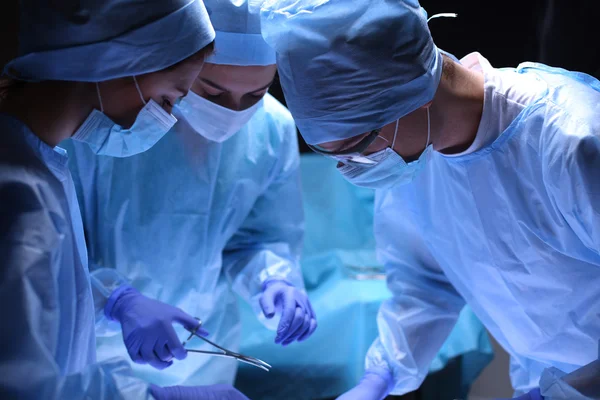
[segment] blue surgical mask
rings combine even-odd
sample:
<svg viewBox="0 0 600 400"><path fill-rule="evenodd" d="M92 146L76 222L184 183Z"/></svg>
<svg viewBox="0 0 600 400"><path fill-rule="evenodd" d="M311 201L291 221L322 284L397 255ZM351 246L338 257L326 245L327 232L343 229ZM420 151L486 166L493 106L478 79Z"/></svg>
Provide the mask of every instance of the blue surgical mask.
<svg viewBox="0 0 600 400"><path fill-rule="evenodd" d="M365 156L374 161L374 164L352 164L351 162L338 166L338 170L346 180L355 185L375 189L387 189L397 185L402 185L412 182L417 175L425 166L432 152L432 146L430 143L430 123L429 108L427 108L428 128L428 132L426 148L417 160L407 163L393 149L395 143L398 127L398 120L396 123L396 129L391 147L386 148L378 152Z"/></svg>
<svg viewBox="0 0 600 400"><path fill-rule="evenodd" d="M126 157L141 153L149 149L161 139L174 125L178 121L175 117L167 112L152 99L145 101L135 77L133 77L137 89L144 106L138 114L134 123L130 128L124 128L115 123L108 117L104 113L99 87L97 88L101 111L93 110L72 138L79 141L86 142L96 154L117 157Z"/></svg>

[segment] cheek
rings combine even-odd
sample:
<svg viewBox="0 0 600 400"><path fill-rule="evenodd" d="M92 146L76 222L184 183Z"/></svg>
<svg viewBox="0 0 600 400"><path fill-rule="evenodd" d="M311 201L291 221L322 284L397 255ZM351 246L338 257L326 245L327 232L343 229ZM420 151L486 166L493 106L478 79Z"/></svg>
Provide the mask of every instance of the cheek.
<svg viewBox="0 0 600 400"><path fill-rule="evenodd" d="M391 144L389 144L384 141L378 140L375 141L377 142L370 145L363 153L364 155L368 155L379 152L387 147L391 147Z"/></svg>
<svg viewBox="0 0 600 400"><path fill-rule="evenodd" d="M262 99L262 97L258 98L250 96L249 96L246 98L242 99L240 107L241 110L244 110L249 108L253 106L257 103Z"/></svg>
<svg viewBox="0 0 600 400"><path fill-rule="evenodd" d="M194 70L178 68L167 72L159 72L154 74L150 77L142 88L145 99L151 98L168 112L172 112L172 105L180 98L184 96L191 89L198 75L199 69ZM166 104L165 100L171 103L171 105Z"/></svg>
<svg viewBox="0 0 600 400"><path fill-rule="evenodd" d="M183 71L177 76L180 85L185 86L189 90L198 77L201 71L202 67L201 66L193 68L187 68Z"/></svg>
<svg viewBox="0 0 600 400"><path fill-rule="evenodd" d="M167 88L169 87L168 81L168 77L165 73L161 72L157 72L146 76L138 80L139 82L143 97L147 101L150 99L152 99L160 105L162 102L162 98L168 94Z"/></svg>
<svg viewBox="0 0 600 400"><path fill-rule="evenodd" d="M185 63L173 70L171 75L169 79L175 87L182 90L187 91L191 90L200 74L203 67L203 63L195 62L188 62L190 63Z"/></svg>
<svg viewBox="0 0 600 400"><path fill-rule="evenodd" d="M227 108L233 110L238 110L240 106L239 101L235 98L232 96L228 94L224 94L222 95L221 95L217 98L213 98L207 97L208 100L225 108Z"/></svg>
<svg viewBox="0 0 600 400"><path fill-rule="evenodd" d="M134 122L137 115L142 108L143 104L132 82L131 88L127 88L102 95L102 100L105 114L118 125L126 128L131 126Z"/></svg>
<svg viewBox="0 0 600 400"><path fill-rule="evenodd" d="M128 128L132 126L138 114L143 107L138 101L137 105L131 105L127 107L122 107L120 113L115 117L110 117L114 122L125 128Z"/></svg>

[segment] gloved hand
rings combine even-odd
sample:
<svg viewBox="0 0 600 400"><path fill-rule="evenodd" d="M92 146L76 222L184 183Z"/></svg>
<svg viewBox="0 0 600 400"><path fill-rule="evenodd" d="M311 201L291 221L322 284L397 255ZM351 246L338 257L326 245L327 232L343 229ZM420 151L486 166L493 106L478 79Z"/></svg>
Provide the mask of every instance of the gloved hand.
<svg viewBox="0 0 600 400"><path fill-rule="evenodd" d="M275 343L287 346L295 340L301 342L310 337L317 327L316 317L307 295L290 284L282 280L268 280L263 287L263 293L259 301L262 310L266 318L270 319L274 317L276 311L281 311L281 318L278 325Z"/></svg>
<svg viewBox="0 0 600 400"><path fill-rule="evenodd" d="M224 384L216 384L218 385L204 386L182 386L160 387L152 384L150 389L152 396L157 400L249 400L246 396L234 388L233 386Z"/></svg>
<svg viewBox="0 0 600 400"><path fill-rule="evenodd" d="M393 378L390 371L377 368L366 372L358 385L352 389L338 397L337 400L381 400L386 397L393 387Z"/></svg>
<svg viewBox="0 0 600 400"><path fill-rule="evenodd" d="M174 329L172 324L176 322L184 326L184 328L191 331L198 326L199 321L184 312L180 309L145 296L130 286L124 285L113 292L105 307L105 313L108 318L119 321L122 329L124 343L132 360L139 364L149 364L155 368L163 369L173 364L172 358L181 360L187 357L187 352L184 348ZM199 329L197 333L201 335L208 335L206 331Z"/></svg>
<svg viewBox="0 0 600 400"><path fill-rule="evenodd" d="M530 392L513 399L495 399L498 400L542 400L545 398L541 395L539 387L536 389L530 391Z"/></svg>

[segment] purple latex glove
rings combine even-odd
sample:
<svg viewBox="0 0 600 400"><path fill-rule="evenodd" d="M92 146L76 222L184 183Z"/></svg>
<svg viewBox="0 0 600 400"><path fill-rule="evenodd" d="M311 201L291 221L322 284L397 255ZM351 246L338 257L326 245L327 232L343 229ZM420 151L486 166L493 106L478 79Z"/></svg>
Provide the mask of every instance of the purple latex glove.
<svg viewBox="0 0 600 400"><path fill-rule="evenodd" d="M247 397L230 385L222 384L216 384L218 385L204 386L182 386L160 387L152 384L150 389L152 396L157 400L249 400Z"/></svg>
<svg viewBox="0 0 600 400"><path fill-rule="evenodd" d="M135 289L124 284L112 293L105 307L105 313L108 318L116 320L121 323L124 343L132 360L139 364L149 364L155 368L163 369L173 364L172 358L181 360L187 357L187 352L184 348L173 327L174 322L181 324L184 328L190 331L199 326L199 321L178 308L147 297L143 295ZM199 329L197 333L201 335L208 335L206 331Z"/></svg>
<svg viewBox="0 0 600 400"><path fill-rule="evenodd" d="M541 394L539 388L533 390L528 393L512 399L495 399L498 400L544 400L544 398Z"/></svg>
<svg viewBox="0 0 600 400"><path fill-rule="evenodd" d="M309 300L306 294L285 281L281 280L269 280L264 284L263 293L259 302L265 317L269 319L273 318L277 310L281 312L281 318L278 325L275 343L287 346L295 340L301 342L310 337L317 327L316 317Z"/></svg>
<svg viewBox="0 0 600 400"><path fill-rule="evenodd" d="M374 368L367 371L357 386L337 398L337 400L381 400L385 398L393 388L394 384L393 377L390 371L382 368Z"/></svg>

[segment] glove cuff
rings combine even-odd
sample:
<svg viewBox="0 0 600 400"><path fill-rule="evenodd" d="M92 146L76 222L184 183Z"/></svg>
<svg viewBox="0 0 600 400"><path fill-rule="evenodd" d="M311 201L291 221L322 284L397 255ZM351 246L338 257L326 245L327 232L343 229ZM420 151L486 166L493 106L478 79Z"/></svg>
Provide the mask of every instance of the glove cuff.
<svg viewBox="0 0 600 400"><path fill-rule="evenodd" d="M537 388L529 392L530 399L533 400L544 400L544 398L541 394L540 388Z"/></svg>
<svg viewBox="0 0 600 400"><path fill-rule="evenodd" d="M154 384L150 384L150 393L154 398L156 400L163 400L165 397L165 391L163 387L158 386Z"/></svg>
<svg viewBox="0 0 600 400"><path fill-rule="evenodd" d="M110 320L118 320L118 316L115 309L118 301L122 296L128 293L140 293L136 289L126 284L124 284L115 289L112 293L108 299L104 308L104 312L106 317Z"/></svg>
<svg viewBox="0 0 600 400"><path fill-rule="evenodd" d="M262 291L264 292L267 288L269 286L272 284L279 283L283 283L291 287L296 287L292 283L282 278L272 277L263 282L262 285Z"/></svg>
<svg viewBox="0 0 600 400"><path fill-rule="evenodd" d="M369 375L374 375L381 379L385 382L387 386L385 395L387 395L394 389L395 385L394 377L392 373L389 369L381 367L372 367L365 371L363 378L364 379Z"/></svg>

